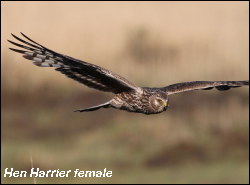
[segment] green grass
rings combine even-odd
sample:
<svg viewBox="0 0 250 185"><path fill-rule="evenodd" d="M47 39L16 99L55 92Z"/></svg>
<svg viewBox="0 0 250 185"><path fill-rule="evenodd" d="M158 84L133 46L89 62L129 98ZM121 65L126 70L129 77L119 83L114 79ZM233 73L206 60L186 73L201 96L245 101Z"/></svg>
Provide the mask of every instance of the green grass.
<svg viewBox="0 0 250 185"><path fill-rule="evenodd" d="M249 181L248 171L249 172L247 160L233 160L229 158L226 158L222 160L203 163L191 162L186 162L182 164L175 166L168 166L157 168L146 168L142 166L135 166L130 168L124 169L113 167L108 168L108 170L112 170L113 174L111 178L76 178L72 176L69 178L37 178L37 183L103 183L157 183L180 184L184 183L203 184L215 183L222 184L220 183L229 184L247 184ZM33 183L33 178L2 178L2 183Z"/></svg>
<svg viewBox="0 0 250 185"><path fill-rule="evenodd" d="M77 168L81 170L101 170L105 168L113 171L113 177L109 179L93 178L37 178L37 183L248 183L248 129L247 104L237 104L237 114L232 112L236 107L235 100L230 100L225 107L218 102L214 105L210 105L209 109L201 104L189 104L189 109L176 109L157 116L148 116L133 114L115 110L100 110L97 119L95 114L78 114L70 112L66 115L64 110L55 108L61 106L57 104L50 108L42 106L32 108L32 103L24 108L19 107L4 109L2 118L4 131L2 137L2 175L5 168L13 168L21 170L31 170L30 158L32 154L34 166L43 170L56 169L73 170ZM33 178L2 178L2 183L33 183ZM231 112L229 120L226 113ZM178 99L175 106L180 106ZM194 116L202 113L202 117ZM107 118L106 112L110 112ZM201 119L208 117L213 119ZM240 102L239 98L236 102Z"/></svg>

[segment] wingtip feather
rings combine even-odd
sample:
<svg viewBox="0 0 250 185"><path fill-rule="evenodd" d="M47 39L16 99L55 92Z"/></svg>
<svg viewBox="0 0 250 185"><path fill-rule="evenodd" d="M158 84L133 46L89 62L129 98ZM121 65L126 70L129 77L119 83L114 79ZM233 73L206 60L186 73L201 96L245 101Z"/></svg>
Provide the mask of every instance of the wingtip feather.
<svg viewBox="0 0 250 185"><path fill-rule="evenodd" d="M20 32L21 35L25 37L27 37L24 33Z"/></svg>
<svg viewBox="0 0 250 185"><path fill-rule="evenodd" d="M23 54L27 51L15 49L13 48L8 48L11 50L15 52L17 52Z"/></svg>

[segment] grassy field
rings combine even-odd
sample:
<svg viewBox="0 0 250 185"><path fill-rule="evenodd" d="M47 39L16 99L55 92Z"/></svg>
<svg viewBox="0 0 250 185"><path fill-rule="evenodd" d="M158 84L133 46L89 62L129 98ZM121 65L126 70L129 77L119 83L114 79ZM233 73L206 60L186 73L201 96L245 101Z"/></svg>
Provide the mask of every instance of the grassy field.
<svg viewBox="0 0 250 185"><path fill-rule="evenodd" d="M10 46L6 39L12 40L10 33L19 35L20 30L36 41L54 50L107 68L125 77L139 86L159 87L178 82L201 80L249 80L249 11L248 2L59 2L1 2L2 15L1 50L2 103L1 178L2 183L34 183L34 178L3 178L5 168L29 171L32 165L43 170L57 169L66 170L102 170L106 168L113 171L113 176L109 178L36 178L36 183L207 183L249 183L249 171L249 88L245 87L223 92L213 90L188 92L170 97L170 108L164 113L150 116L111 109L105 109L87 113L76 113L72 111L110 100L112 94L100 92L81 85L50 69L36 67L19 55L8 50Z"/></svg>

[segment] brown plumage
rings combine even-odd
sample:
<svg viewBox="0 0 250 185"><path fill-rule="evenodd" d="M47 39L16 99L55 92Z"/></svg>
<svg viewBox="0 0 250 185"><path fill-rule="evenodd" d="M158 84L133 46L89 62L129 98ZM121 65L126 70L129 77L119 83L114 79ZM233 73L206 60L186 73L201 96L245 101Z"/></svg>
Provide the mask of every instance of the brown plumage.
<svg viewBox="0 0 250 185"><path fill-rule="evenodd" d="M111 107L128 111L149 114L155 114L167 110L168 104L168 96L172 94L188 91L201 89L204 90L209 90L215 87L216 89L221 91L243 86L248 86L250 81L199 81L179 83L160 88L153 88L139 87L117 74L111 71L95 65L55 52L43 46L32 40L22 33L21 33L23 37L29 41L26 41L12 34L13 37L25 45L19 44L15 42L8 40L11 44L26 50L10 48L13 51L23 54L23 57L29 60L32 60L34 64L40 67L55 67L55 70L60 72L69 77L91 88L94 88L103 91L111 92L115 94L114 98L107 102L102 104L84 109L75 110L78 112L94 111L100 108L107 108Z"/></svg>

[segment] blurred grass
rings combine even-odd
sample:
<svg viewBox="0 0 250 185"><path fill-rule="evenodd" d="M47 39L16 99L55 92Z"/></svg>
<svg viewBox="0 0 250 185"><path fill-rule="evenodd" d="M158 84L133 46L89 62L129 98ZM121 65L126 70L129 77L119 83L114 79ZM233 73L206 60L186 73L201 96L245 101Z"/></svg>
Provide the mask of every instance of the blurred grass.
<svg viewBox="0 0 250 185"><path fill-rule="evenodd" d="M24 170L30 170L30 153L32 153L34 166L44 170L55 169L71 169L90 170L107 168L114 171L111 179L86 178L50 179L37 178L37 183L185 183L248 183L249 143L249 93L248 88L233 89L227 92L209 91L198 91L170 96L170 107L166 113L148 116L110 109L105 109L83 114L74 113L73 110L101 103L111 98L111 94L96 91L83 86L57 73L51 69L39 68L8 50L9 45L3 40L10 39L10 33L24 32L34 40L57 51L110 69L141 86L162 86L183 81L202 80L247 80L249 75L248 2L242 2L136 2L73 2L1 2L3 26L1 36L3 41L1 46L2 98L2 155L1 176L6 167ZM33 183L33 179L25 178L2 178L2 183Z"/></svg>
<svg viewBox="0 0 250 185"><path fill-rule="evenodd" d="M168 167L153 169L155 170L144 168L134 168L128 171L120 171L120 168L117 169L113 168L115 172L112 178L103 179L97 178L51 178L37 179L37 183L87 183L139 183L155 183L155 181L166 183L180 184L185 183L205 184L214 183L222 184L223 183L233 184L235 183L244 184L248 178L248 166L245 162L239 161L233 161L223 159L215 162L203 164L195 163L189 164L185 164L169 168ZM13 179L12 183L33 183L33 179L29 178L16 178L18 179ZM3 183L8 183L7 179L3 179Z"/></svg>

